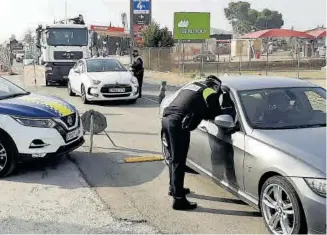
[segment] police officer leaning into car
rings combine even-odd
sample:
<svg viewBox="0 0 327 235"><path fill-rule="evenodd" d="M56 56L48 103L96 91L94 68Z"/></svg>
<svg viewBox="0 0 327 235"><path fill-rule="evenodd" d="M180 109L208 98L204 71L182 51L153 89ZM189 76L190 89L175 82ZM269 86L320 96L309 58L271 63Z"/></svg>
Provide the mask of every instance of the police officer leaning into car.
<svg viewBox="0 0 327 235"><path fill-rule="evenodd" d="M190 189L184 187L184 181L187 155L189 147L190 137L190 132L196 129L202 120L212 120L221 113L221 108L219 102L219 97L222 93L221 88L221 80L212 75L206 78L205 81L194 82L184 87L171 103L169 106L164 109L162 123L162 128L167 139L168 147L170 151L169 168L170 182L169 195L174 197L173 205L173 209L178 210L188 210L195 209L198 205L195 203L189 202L186 197L186 194L190 193Z"/></svg>
<svg viewBox="0 0 327 235"><path fill-rule="evenodd" d="M143 61L141 57L139 55L138 50L133 50L133 52L132 54L134 58L133 63L131 66L133 70L134 75L137 79L139 84L139 97L143 96L142 95L142 89L144 73Z"/></svg>

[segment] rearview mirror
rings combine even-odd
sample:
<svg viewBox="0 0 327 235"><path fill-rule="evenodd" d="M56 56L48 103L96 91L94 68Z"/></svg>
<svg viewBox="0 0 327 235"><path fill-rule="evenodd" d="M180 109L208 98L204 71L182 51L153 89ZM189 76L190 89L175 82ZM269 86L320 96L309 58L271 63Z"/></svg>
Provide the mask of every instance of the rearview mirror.
<svg viewBox="0 0 327 235"><path fill-rule="evenodd" d="M226 129L231 129L235 128L235 124L233 119L232 116L228 115L220 115L215 118L214 123L219 127Z"/></svg>

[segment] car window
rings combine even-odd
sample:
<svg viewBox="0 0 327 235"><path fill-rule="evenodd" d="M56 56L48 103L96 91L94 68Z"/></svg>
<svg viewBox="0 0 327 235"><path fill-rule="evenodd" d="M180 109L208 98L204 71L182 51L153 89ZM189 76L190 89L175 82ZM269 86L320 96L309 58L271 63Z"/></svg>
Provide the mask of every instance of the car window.
<svg viewBox="0 0 327 235"><path fill-rule="evenodd" d="M324 89L316 87L310 88L280 88L245 91L239 92L240 98L244 112L250 125L254 128L265 129L276 129L299 128L321 126L326 126L326 95Z"/></svg>
<svg viewBox="0 0 327 235"><path fill-rule="evenodd" d="M306 91L305 94L307 98L311 105L312 109L316 111L320 111L326 113L326 104L325 99L318 94L312 91Z"/></svg>
<svg viewBox="0 0 327 235"><path fill-rule="evenodd" d="M1 77L0 78L0 99L5 99L6 97L11 96L17 94L21 94L26 93L26 91L10 82L7 80Z"/></svg>
<svg viewBox="0 0 327 235"><path fill-rule="evenodd" d="M88 60L86 63L87 68L87 72L123 72L127 71L123 64L121 64L118 60L110 59L91 59L93 60Z"/></svg>

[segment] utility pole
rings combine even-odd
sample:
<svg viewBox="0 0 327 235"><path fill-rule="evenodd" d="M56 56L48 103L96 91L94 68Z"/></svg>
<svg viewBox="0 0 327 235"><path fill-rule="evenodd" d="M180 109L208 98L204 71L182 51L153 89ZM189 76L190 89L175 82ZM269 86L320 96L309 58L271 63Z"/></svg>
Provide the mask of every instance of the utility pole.
<svg viewBox="0 0 327 235"><path fill-rule="evenodd" d="M67 25L67 0L65 0L65 22Z"/></svg>
<svg viewBox="0 0 327 235"><path fill-rule="evenodd" d="M130 62L132 65L133 60L132 56L132 52L134 44L134 40L133 27L134 24L133 19L133 0L130 0L130 27L129 25L130 31Z"/></svg>

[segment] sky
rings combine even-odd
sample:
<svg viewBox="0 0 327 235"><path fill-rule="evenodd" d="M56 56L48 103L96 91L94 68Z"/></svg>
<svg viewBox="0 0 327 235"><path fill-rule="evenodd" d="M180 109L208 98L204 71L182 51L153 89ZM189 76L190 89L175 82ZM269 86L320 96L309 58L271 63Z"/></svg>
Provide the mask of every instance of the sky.
<svg viewBox="0 0 327 235"><path fill-rule="evenodd" d="M0 42L7 41L11 34L15 34L17 38L21 38L24 32L29 28L34 31L38 24L53 23L54 20L64 19L65 15L65 0L0 0ZM251 4L252 8L259 10L266 8L278 11L282 13L285 21L284 28L290 28L293 26L298 30L304 30L316 27L318 25L326 24L326 0L248 0ZM231 0L152 0L152 13L153 19L161 25L173 29L173 16L174 12L182 11L211 12L211 27L227 30L231 29L229 24L224 15L224 9ZM68 17L74 17L81 13L84 17L86 24L109 25L110 21L113 26L121 26L121 13L126 12L129 16L129 0L67 0L67 13Z"/></svg>

